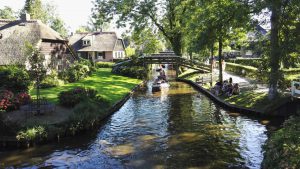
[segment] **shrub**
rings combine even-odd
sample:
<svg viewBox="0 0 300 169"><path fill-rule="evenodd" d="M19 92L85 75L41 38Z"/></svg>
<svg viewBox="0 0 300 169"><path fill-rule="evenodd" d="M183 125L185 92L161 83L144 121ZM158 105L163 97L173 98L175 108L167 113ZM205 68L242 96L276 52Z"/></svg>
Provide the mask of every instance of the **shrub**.
<svg viewBox="0 0 300 169"><path fill-rule="evenodd" d="M13 103L13 99L14 95L11 91L5 90L1 92L0 95L0 110L5 111L9 111L16 110L17 108Z"/></svg>
<svg viewBox="0 0 300 169"><path fill-rule="evenodd" d="M112 70L113 73L125 76L130 77L141 79L145 78L146 76L147 78L147 71L144 67L138 66L131 66L133 67L127 66L116 66L118 67L114 67Z"/></svg>
<svg viewBox="0 0 300 169"><path fill-rule="evenodd" d="M114 64L113 62L97 62L96 64L97 68L112 68Z"/></svg>
<svg viewBox="0 0 300 169"><path fill-rule="evenodd" d="M76 62L66 70L62 72L59 73L59 78L65 81L70 82L70 83L75 82L88 76L92 74L92 73L95 69L90 61L83 59L81 60Z"/></svg>
<svg viewBox="0 0 300 169"><path fill-rule="evenodd" d="M60 92L58 97L59 101L60 104L67 107L73 107L82 101L88 98L96 100L97 98L97 91L93 89L89 88L85 88L77 87L79 88L72 89L68 91L64 91Z"/></svg>
<svg viewBox="0 0 300 169"><path fill-rule="evenodd" d="M21 105L24 105L29 103L31 99L30 95L24 92L22 92L16 95L13 94L13 92L6 90L4 90L0 92L0 109L1 111L5 111L7 112L17 110L19 109Z"/></svg>
<svg viewBox="0 0 300 169"><path fill-rule="evenodd" d="M46 76L43 80L40 85L40 88L48 88L60 86L64 84L64 82L58 78L58 73L56 71L52 70L51 74Z"/></svg>
<svg viewBox="0 0 300 169"><path fill-rule="evenodd" d="M17 99L20 105L25 105L30 103L31 101L31 97L28 93L24 92L22 92L17 95Z"/></svg>
<svg viewBox="0 0 300 169"><path fill-rule="evenodd" d="M282 69L282 72L286 75L300 74L300 68L292 68L288 69Z"/></svg>
<svg viewBox="0 0 300 169"><path fill-rule="evenodd" d="M248 66L256 67L256 68L261 66L262 60L263 59L257 58L240 58L236 59L228 60L226 61L229 62L243 65Z"/></svg>
<svg viewBox="0 0 300 169"><path fill-rule="evenodd" d="M29 76L29 75L25 69L25 68L14 66L5 66L0 68L0 88L6 89L15 92L28 91L28 88L31 83Z"/></svg>
<svg viewBox="0 0 300 169"><path fill-rule="evenodd" d="M226 66L226 70L231 71L229 72L233 72L239 75L242 75L248 77L256 77L257 73L258 73L257 68L249 66L239 65L241 64L229 63L227 61Z"/></svg>
<svg viewBox="0 0 300 169"><path fill-rule="evenodd" d="M24 130L19 131L16 136L17 140L34 141L41 141L46 138L47 138L47 133L44 127L40 126L35 126L37 127L28 128Z"/></svg>
<svg viewBox="0 0 300 169"><path fill-rule="evenodd" d="M272 134L265 147L264 148L266 152L265 153L265 157L263 161L263 168L299 168L300 166L300 139L299 134L300 136L300 118L298 117L292 117L284 123L283 128L273 133Z"/></svg>

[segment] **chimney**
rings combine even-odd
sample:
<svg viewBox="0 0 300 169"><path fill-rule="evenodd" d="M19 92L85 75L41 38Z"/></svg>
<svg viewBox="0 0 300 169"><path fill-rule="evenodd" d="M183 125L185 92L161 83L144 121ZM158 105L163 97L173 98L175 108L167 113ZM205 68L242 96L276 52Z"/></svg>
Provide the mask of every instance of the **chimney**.
<svg viewBox="0 0 300 169"><path fill-rule="evenodd" d="M21 21L24 22L31 20L30 19L30 14L26 13L25 13L21 15Z"/></svg>

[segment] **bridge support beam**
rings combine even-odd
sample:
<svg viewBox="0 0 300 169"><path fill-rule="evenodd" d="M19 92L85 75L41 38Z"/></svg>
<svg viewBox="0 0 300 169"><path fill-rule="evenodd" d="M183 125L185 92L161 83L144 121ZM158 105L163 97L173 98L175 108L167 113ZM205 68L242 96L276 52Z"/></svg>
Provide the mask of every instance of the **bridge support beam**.
<svg viewBox="0 0 300 169"><path fill-rule="evenodd" d="M178 78L179 74L179 64L175 64L176 78Z"/></svg>

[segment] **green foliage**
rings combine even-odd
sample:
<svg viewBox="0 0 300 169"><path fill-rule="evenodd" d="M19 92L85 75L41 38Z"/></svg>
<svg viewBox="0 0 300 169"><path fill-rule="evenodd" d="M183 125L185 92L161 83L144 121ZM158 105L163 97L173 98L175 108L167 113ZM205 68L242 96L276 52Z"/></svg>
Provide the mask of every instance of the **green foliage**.
<svg viewBox="0 0 300 169"><path fill-rule="evenodd" d="M45 89L41 89L41 95L51 102L57 103L58 101L58 94L62 91L70 90L75 88L78 87L84 87L86 86L97 90L97 91L102 94L100 95L107 99L112 103L114 103L121 99L126 94L131 91L131 89L141 82L140 80L126 77L122 76L115 75L111 73L111 69L107 68L100 68L102 69L97 69L92 75L86 78L74 83L68 83L58 87L56 87ZM31 95L35 93L35 90L30 90Z"/></svg>
<svg viewBox="0 0 300 169"><path fill-rule="evenodd" d="M116 66L118 67L114 67L112 71L113 73L128 77L136 78L139 79L143 79L147 77L147 71L144 67L140 66Z"/></svg>
<svg viewBox="0 0 300 169"><path fill-rule="evenodd" d="M82 130L87 129L93 126L97 120L98 119L105 116L107 111L107 108L109 107L101 106L96 102L90 99L88 99L75 106L74 110L70 117L69 118L69 130L74 134L79 131Z"/></svg>
<svg viewBox="0 0 300 169"><path fill-rule="evenodd" d="M66 107L73 107L77 104L89 98L89 99L93 99L96 100L97 92L96 90L89 88L85 88L77 87L77 88L66 91L63 91L59 93L58 97L59 101L59 105L60 104Z"/></svg>
<svg viewBox="0 0 300 169"><path fill-rule="evenodd" d="M226 61L229 62L243 65L248 66L256 67L256 68L260 67L262 63L262 59L260 58L239 58L235 59L231 59Z"/></svg>
<svg viewBox="0 0 300 169"><path fill-rule="evenodd" d="M56 11L56 6L51 3L44 3L40 0L26 0L25 3L24 7L21 12L22 13L28 13L32 19L38 19L42 21L44 23L48 25L53 29L59 33L64 37L67 37L68 30L67 32L66 26L64 22L58 15Z"/></svg>
<svg viewBox="0 0 300 169"><path fill-rule="evenodd" d="M17 140L21 141L25 140L23 141L41 141L45 139L46 137L47 139L47 133L44 127L40 126L34 126L36 127L28 128L24 130L19 131L16 136Z"/></svg>
<svg viewBox="0 0 300 169"><path fill-rule="evenodd" d="M150 54L157 53L162 50L162 45L158 38L157 34L153 33L153 30L149 28L145 28L141 30L137 29L135 29L133 33L132 38L133 39L138 51L140 55L143 54Z"/></svg>
<svg viewBox="0 0 300 169"><path fill-rule="evenodd" d="M114 64L113 62L97 62L96 65L97 68L112 68Z"/></svg>
<svg viewBox="0 0 300 169"><path fill-rule="evenodd" d="M94 69L90 61L82 59L82 60L76 62L71 65L68 69L64 71L59 73L59 78L65 81L72 83L84 78L90 75L94 70Z"/></svg>
<svg viewBox="0 0 300 169"><path fill-rule="evenodd" d="M65 22L60 18L58 17L56 17L52 19L50 24L51 28L59 33L64 37L67 37L68 35L68 30L66 28Z"/></svg>
<svg viewBox="0 0 300 169"><path fill-rule="evenodd" d="M43 80L40 85L40 88L47 88L60 86L64 84L64 81L63 81L58 78L58 74L57 71L53 70L52 69L51 74L47 75L46 76Z"/></svg>
<svg viewBox="0 0 300 169"><path fill-rule="evenodd" d="M29 75L25 69L24 67L12 66L3 66L1 67L0 68L0 88L10 90L14 92L14 93L24 91L28 91L28 89L31 83L29 76Z"/></svg>
<svg viewBox="0 0 300 169"><path fill-rule="evenodd" d="M232 63L228 63L227 61L226 66L226 70L231 71L229 72L233 72L239 75L243 75L242 76L255 78L257 74L257 68L250 66L246 66L238 64Z"/></svg>
<svg viewBox="0 0 300 169"><path fill-rule="evenodd" d="M125 49L127 57L129 57L129 58L135 55L135 53L136 53L134 48L128 47Z"/></svg>
<svg viewBox="0 0 300 169"><path fill-rule="evenodd" d="M124 0L116 1L98 0L94 0L95 6L93 9L93 18L100 22L112 20L114 15L119 15L117 23L120 26L125 26L128 21L131 23L132 28L140 30L146 30L150 28L153 30L155 25L157 30L161 32L161 33L171 45L174 51L177 55L181 55L182 47L182 34L183 30L181 26L185 17L182 15L187 11L186 7L186 3L179 1L162 1L158 3L156 0L151 0L146 2L142 1L130 1ZM156 15L160 11L160 16Z"/></svg>
<svg viewBox="0 0 300 169"><path fill-rule="evenodd" d="M8 7L9 6L4 6L4 8L2 9L0 9L0 19L8 19L12 20L16 19L15 14L15 13L12 8Z"/></svg>
<svg viewBox="0 0 300 169"><path fill-rule="evenodd" d="M292 117L284 123L283 128L273 133L272 134L265 147L264 146L265 152L265 157L263 161L263 168L271 168L275 169L286 168L293 169L300 168L300 136L299 138L300 132L300 118L298 117Z"/></svg>

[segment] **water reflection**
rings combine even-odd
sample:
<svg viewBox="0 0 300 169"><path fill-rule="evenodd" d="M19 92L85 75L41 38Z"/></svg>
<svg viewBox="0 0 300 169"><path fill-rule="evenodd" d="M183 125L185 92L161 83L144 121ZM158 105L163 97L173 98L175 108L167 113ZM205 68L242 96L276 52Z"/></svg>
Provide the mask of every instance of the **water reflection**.
<svg viewBox="0 0 300 169"><path fill-rule="evenodd" d="M265 142L267 138L267 131L266 126L255 120L240 116L234 112L227 112L215 104L203 95L197 92L189 86L182 83L172 82L169 87L163 88L161 92L153 93L150 90L138 92L117 112L102 126L96 134L89 134L56 144L37 147L32 149L22 150L11 152L2 152L0 155L0 162L5 166L27 167L76 168L195 168L259 168L263 157L262 146Z"/></svg>

